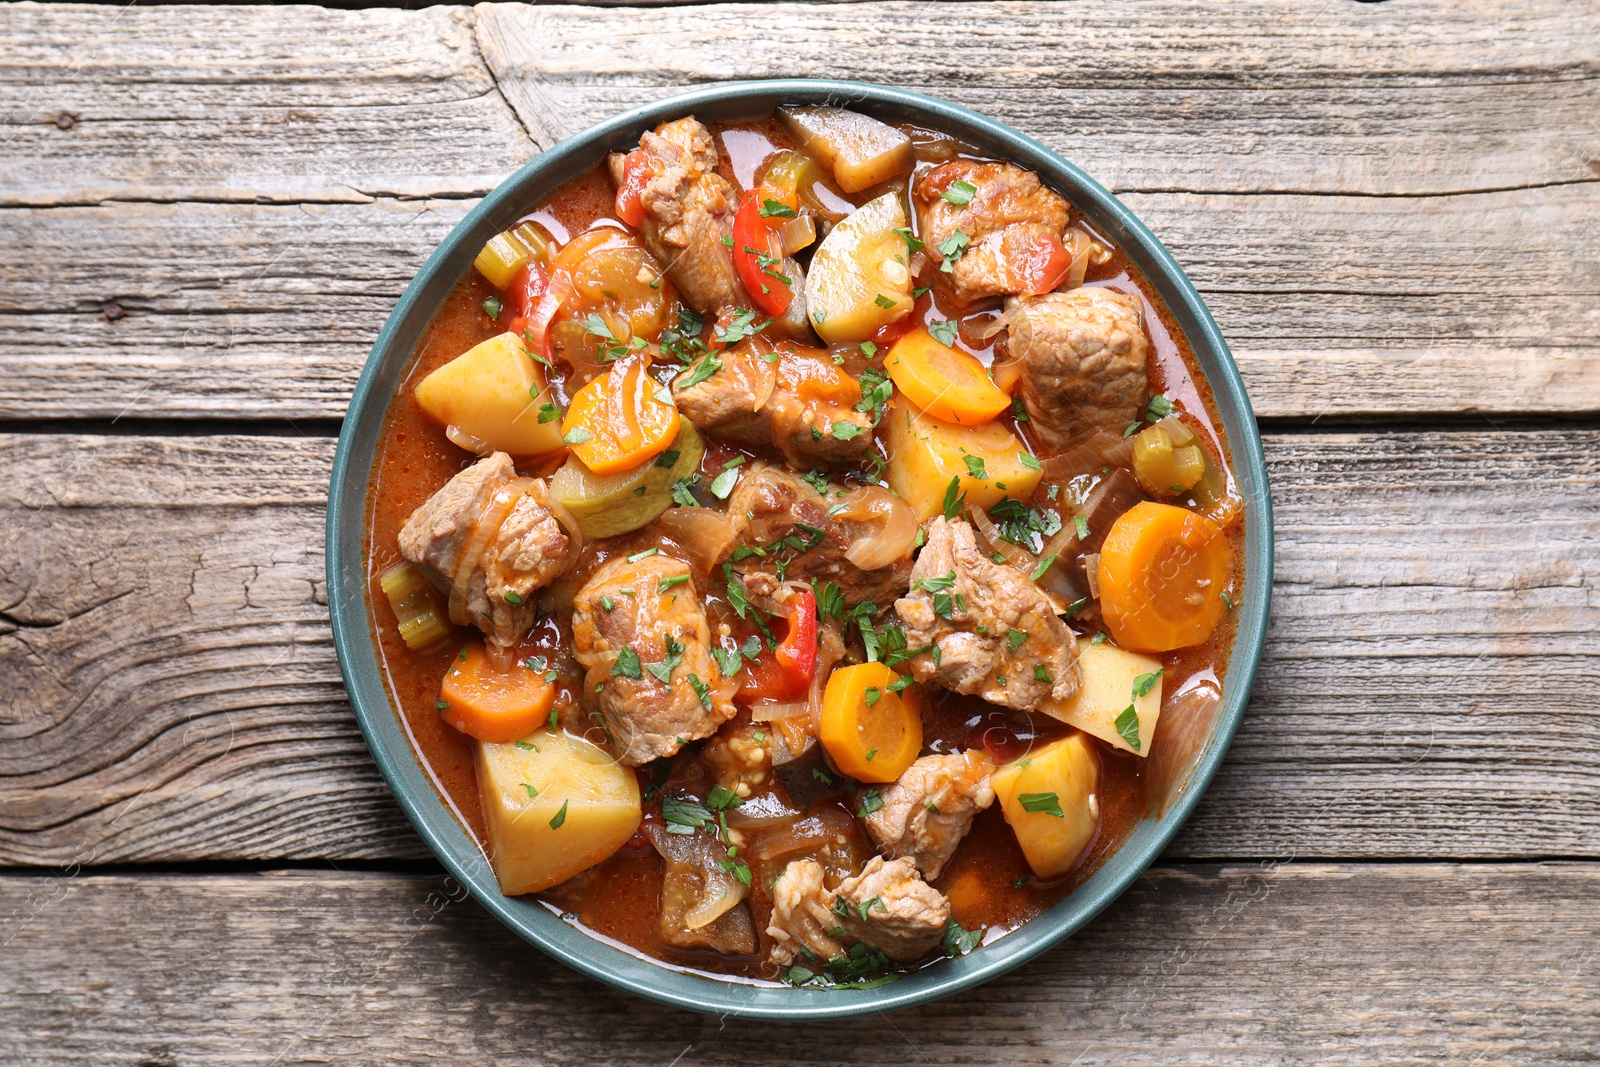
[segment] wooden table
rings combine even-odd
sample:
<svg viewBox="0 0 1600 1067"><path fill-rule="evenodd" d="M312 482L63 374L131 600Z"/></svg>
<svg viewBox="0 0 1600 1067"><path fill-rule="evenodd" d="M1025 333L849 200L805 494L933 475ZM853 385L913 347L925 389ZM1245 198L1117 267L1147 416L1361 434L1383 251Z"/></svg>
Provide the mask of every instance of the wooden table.
<svg viewBox="0 0 1600 1067"><path fill-rule="evenodd" d="M600 1064L1570 1063L1600 1058L1600 8L1594 0L1056 3L962 3L594 8L509 4L425 9L0 5L0 414L5 474L0 489L0 1062L143 1064L354 1062ZM482 194L545 145L626 107L711 80L802 75L864 78L925 90L980 109L1059 149L1121 195L1187 267L1233 345L1266 433L1280 553L1270 641L1247 718L1211 791L1157 867L1082 933L1029 966L958 1001L830 1026L774 1026L685 1014L620 995L552 963L487 917L427 856L374 769L345 700L326 622L322 512L340 413L376 330L424 256Z"/></svg>

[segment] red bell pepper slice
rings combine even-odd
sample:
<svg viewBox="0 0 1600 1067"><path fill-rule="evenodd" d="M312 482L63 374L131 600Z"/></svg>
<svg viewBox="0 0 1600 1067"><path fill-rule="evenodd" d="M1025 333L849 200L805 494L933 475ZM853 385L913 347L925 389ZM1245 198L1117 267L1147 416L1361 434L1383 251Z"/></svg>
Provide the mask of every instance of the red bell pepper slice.
<svg viewBox="0 0 1600 1067"><path fill-rule="evenodd" d="M1035 295L1051 292L1064 279L1072 264L1072 257L1060 240L1047 235L1040 235L1025 251L1008 259L1007 267L1021 287L1021 293Z"/></svg>
<svg viewBox="0 0 1600 1067"><path fill-rule="evenodd" d="M775 650L776 659L796 685L809 686L816 669L818 646L816 599L811 591L800 591L790 598L788 610L788 632Z"/></svg>
<svg viewBox="0 0 1600 1067"><path fill-rule="evenodd" d="M624 158L622 181L615 197L615 210L619 220L632 227L639 227L644 219L645 211L642 201L642 192L654 175L648 156L643 149L636 149Z"/></svg>
<svg viewBox="0 0 1600 1067"><path fill-rule="evenodd" d="M775 222L781 225L784 220L763 218L760 213L761 201L759 191L752 190L746 193L734 218L732 258L740 280L756 307L768 315L779 316L786 311L793 298L791 287L781 275L781 256L774 255L773 236L776 229Z"/></svg>
<svg viewBox="0 0 1600 1067"><path fill-rule="evenodd" d="M520 335L526 327L533 312L548 286L550 276L543 264L529 259L516 273L506 291L506 302L505 306L507 329Z"/></svg>

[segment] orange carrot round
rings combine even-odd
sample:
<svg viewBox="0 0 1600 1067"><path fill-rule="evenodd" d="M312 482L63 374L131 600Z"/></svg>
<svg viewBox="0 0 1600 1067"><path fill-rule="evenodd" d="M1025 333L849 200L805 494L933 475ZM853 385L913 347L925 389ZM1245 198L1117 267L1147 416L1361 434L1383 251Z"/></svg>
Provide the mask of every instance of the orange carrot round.
<svg viewBox="0 0 1600 1067"><path fill-rule="evenodd" d="M885 357L884 364L896 386L910 402L937 418L962 425L973 425L989 421L1010 406L1010 398L993 383L984 367L974 356L939 342L925 328L917 327L898 339Z"/></svg>
<svg viewBox="0 0 1600 1067"><path fill-rule="evenodd" d="M1177 506L1146 501L1138 504L1118 518L1107 535L1099 555L1098 574L1101 610L1114 641L1125 650L1159 652L1200 644L1208 638L1224 613L1223 595L1233 557L1223 530L1212 520Z"/></svg>
<svg viewBox="0 0 1600 1067"><path fill-rule="evenodd" d="M573 397L562 425L563 438L582 462L595 474L611 474L633 469L667 449L678 431L678 412L669 388L659 383L648 372L650 360L646 354L634 354L615 362L607 373L593 379Z"/></svg>
<svg viewBox="0 0 1600 1067"><path fill-rule="evenodd" d="M441 716L447 724L479 740L490 743L508 743L526 736L546 720L554 701L555 687L538 672L519 660L502 667L489 656L481 643L475 642L466 646L447 670L440 691L438 706Z"/></svg>
<svg viewBox="0 0 1600 1067"><path fill-rule="evenodd" d="M892 688L901 678L882 662L871 662L835 669L829 677L824 693L819 738L840 770L862 782L885 783L895 781L917 757L922 745L921 717L914 703Z"/></svg>

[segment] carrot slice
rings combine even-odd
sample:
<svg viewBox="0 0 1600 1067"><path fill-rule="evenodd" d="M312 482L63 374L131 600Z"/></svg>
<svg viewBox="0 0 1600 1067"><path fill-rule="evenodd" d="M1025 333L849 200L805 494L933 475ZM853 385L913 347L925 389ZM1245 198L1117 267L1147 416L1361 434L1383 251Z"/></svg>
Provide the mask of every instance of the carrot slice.
<svg viewBox="0 0 1600 1067"><path fill-rule="evenodd" d="M972 425L989 421L1010 406L1010 399L990 379L985 368L975 357L939 342L925 328L917 327L897 340L885 358L884 364L898 389L915 405L937 418L963 425Z"/></svg>
<svg viewBox="0 0 1600 1067"><path fill-rule="evenodd" d="M447 724L479 740L490 743L508 743L524 737L544 722L554 702L555 687L539 672L517 660L502 666L489 657L481 643L475 642L466 646L447 671L441 686L438 703L441 716Z"/></svg>
<svg viewBox="0 0 1600 1067"><path fill-rule="evenodd" d="M587 383L572 399L562 427L563 437L582 462L595 474L613 474L636 467L667 449L676 435L679 415L670 390L649 375L650 359L643 353L628 356L614 363L608 372Z"/></svg>
<svg viewBox="0 0 1600 1067"><path fill-rule="evenodd" d="M1114 641L1125 650L1159 652L1200 644L1210 636L1224 612L1223 595L1233 555L1221 528L1210 519L1177 506L1146 501L1138 504L1115 520L1100 551L1098 569L1101 610Z"/></svg>
<svg viewBox="0 0 1600 1067"><path fill-rule="evenodd" d="M837 669L830 675L824 693L820 729L820 740L841 771L863 782L887 783L897 780L920 752L922 741L921 717L913 702L891 688L900 677L882 662L870 662Z"/></svg>

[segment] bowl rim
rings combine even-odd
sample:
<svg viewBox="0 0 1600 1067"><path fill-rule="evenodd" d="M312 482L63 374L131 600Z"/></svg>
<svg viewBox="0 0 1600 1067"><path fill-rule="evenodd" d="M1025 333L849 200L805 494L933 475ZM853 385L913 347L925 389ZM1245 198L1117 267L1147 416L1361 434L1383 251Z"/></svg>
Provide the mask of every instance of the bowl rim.
<svg viewBox="0 0 1600 1067"><path fill-rule="evenodd" d="M463 218L431 254L401 296L370 350L346 411L331 474L325 544L329 608L340 669L364 738L392 793L430 850L488 911L542 952L592 978L654 1001L707 1014L786 1020L842 1018L909 1007L966 990L1028 962L1080 929L1146 870L1186 820L1218 769L1240 722L1260 661L1267 626L1273 570L1272 510L1261 440L1252 407L1227 344L1191 282L1158 239L1106 189L1069 161L1011 127L953 103L904 89L840 80L775 79L710 85L635 107L561 141L505 179ZM695 112L717 118L759 114L783 102L836 104L949 130L1037 171L1126 252L1148 277L1189 341L1225 426L1246 509L1244 596L1236 606L1237 626L1221 703L1210 734L1181 792L1155 819L1147 817L1086 882L1042 915L980 949L868 990L833 990L750 985L669 966L574 926L539 901L502 896L484 854L434 787L384 686L365 594L365 515L377 434L419 337L484 241L559 185L615 149L630 147L644 128Z"/></svg>

